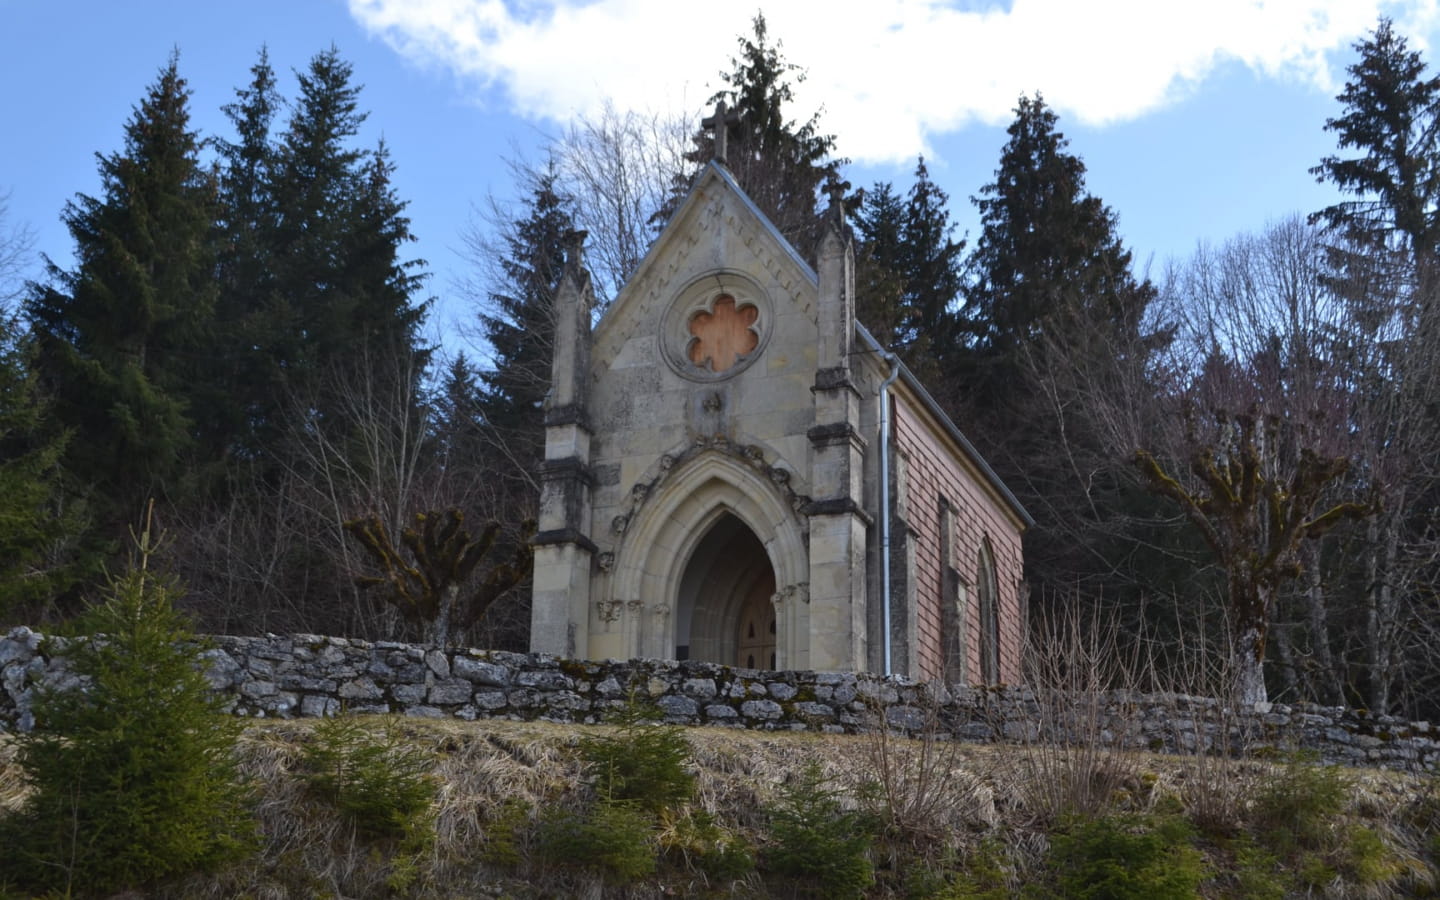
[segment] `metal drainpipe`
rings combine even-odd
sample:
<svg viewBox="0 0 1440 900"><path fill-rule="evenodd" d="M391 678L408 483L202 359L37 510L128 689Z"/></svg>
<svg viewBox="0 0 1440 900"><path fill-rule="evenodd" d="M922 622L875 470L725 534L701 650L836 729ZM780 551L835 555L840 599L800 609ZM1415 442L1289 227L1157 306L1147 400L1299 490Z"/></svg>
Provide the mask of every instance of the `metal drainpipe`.
<svg viewBox="0 0 1440 900"><path fill-rule="evenodd" d="M883 674L888 677L892 674L892 652L893 632L891 618L891 589L890 554L891 534L890 511L890 471L889 450L891 422L888 390L900 372L899 362L894 353L882 350L882 356L890 367L890 372L878 390L880 439L880 468L881 502L880 506L881 538L882 620L884 632Z"/></svg>

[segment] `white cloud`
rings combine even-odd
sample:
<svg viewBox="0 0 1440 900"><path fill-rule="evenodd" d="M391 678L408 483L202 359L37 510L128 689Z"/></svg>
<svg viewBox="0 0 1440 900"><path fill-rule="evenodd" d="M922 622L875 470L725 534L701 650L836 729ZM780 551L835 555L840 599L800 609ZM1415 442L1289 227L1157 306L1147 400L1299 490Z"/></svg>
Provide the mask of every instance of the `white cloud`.
<svg viewBox="0 0 1440 900"><path fill-rule="evenodd" d="M1439 0L1412 0L1401 5L1374 0L1015 0L1010 8L963 9L941 0L872 0L818 4L804 0L769 0L764 7L771 35L781 41L785 58L808 69L808 79L797 88L797 116L824 105L823 128L839 136L844 154L862 162L898 161L926 150L926 138L975 122L1007 122L1019 93L1039 90L1065 117L1096 126L1134 119L1194 90L1221 64L1240 64L1267 78L1288 78L1333 93L1340 78L1336 54L1370 30L1381 13L1393 16L1404 34L1434 28ZM498 89L512 112L563 123L578 113L595 112L608 96L620 107L655 111L696 110L715 89L741 34L749 34L754 6L681 0L350 0L350 12L364 27L416 63L446 69L489 92Z"/></svg>

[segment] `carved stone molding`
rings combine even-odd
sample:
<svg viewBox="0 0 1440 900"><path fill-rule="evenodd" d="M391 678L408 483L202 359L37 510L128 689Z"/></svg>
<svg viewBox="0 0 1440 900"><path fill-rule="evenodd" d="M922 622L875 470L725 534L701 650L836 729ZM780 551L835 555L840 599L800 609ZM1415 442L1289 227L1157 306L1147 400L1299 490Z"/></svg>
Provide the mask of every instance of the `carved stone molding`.
<svg viewBox="0 0 1440 900"><path fill-rule="evenodd" d="M808 540L808 510L811 505L811 497L800 493L795 489L793 472L782 465L774 465L767 461L765 449L757 444L738 444L722 433L711 436L699 436L686 446L663 455L628 491L623 512L612 519L611 530L618 535L623 535L628 525L648 500L657 494L662 484L672 473L684 468L685 463L706 452L719 452L742 463L768 480L783 494L785 502L795 515L804 535Z"/></svg>
<svg viewBox="0 0 1440 900"><path fill-rule="evenodd" d="M597 612L600 619L607 624L613 623L619 619L623 603L622 601L614 600L601 600L596 603Z"/></svg>

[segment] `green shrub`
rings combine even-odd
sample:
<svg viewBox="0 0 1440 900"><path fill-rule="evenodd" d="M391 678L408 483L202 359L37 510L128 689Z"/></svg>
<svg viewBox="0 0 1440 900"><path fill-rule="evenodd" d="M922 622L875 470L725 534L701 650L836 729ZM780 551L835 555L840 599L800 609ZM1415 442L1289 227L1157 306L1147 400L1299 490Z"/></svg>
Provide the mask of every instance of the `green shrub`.
<svg viewBox="0 0 1440 900"><path fill-rule="evenodd" d="M1344 808L1350 787L1350 777L1337 766L1317 766L1305 757L1296 757L1284 766L1278 776L1260 788L1250 811L1258 833L1265 843L1282 856L1290 856L1298 851L1326 849L1336 841L1335 823Z"/></svg>
<svg viewBox="0 0 1440 900"><path fill-rule="evenodd" d="M313 729L312 742L303 749L304 779L317 795L334 805L361 834L373 837L414 838L428 832L431 805L436 793L434 779L429 773L431 757L407 742L395 723L389 722L379 735L353 717L338 717L323 720Z"/></svg>
<svg viewBox="0 0 1440 900"><path fill-rule="evenodd" d="M731 882L741 879L754 870L755 862L753 852L744 838L723 827L714 816L704 811L694 810L681 817L661 832L661 845L667 854L680 857L685 866L697 869L715 882Z"/></svg>
<svg viewBox="0 0 1440 900"><path fill-rule="evenodd" d="M689 772L690 747L682 729L655 724L656 713L639 704L632 695L630 702L612 716L618 727L614 735L587 736L580 741L580 753L594 779L597 793L605 800L631 802L652 813L658 813L689 801L694 791L694 776Z"/></svg>
<svg viewBox="0 0 1440 900"><path fill-rule="evenodd" d="M1251 900L1284 900L1289 880L1289 873L1282 869L1277 858L1269 852L1249 842L1246 836L1234 852L1234 878L1239 891L1238 896Z"/></svg>
<svg viewBox="0 0 1440 900"><path fill-rule="evenodd" d="M1191 846L1192 830L1183 819L1123 816L1108 816L1085 821L1072 821L1053 837L1049 862L1060 896L1093 900L1183 900L1196 897L1206 872L1201 855Z"/></svg>
<svg viewBox="0 0 1440 900"><path fill-rule="evenodd" d="M73 640L64 651L71 672L89 682L84 688L41 690L35 700L35 731L17 737L19 766L33 789L21 810L0 823L0 882L40 891L104 894L215 865L243 854L253 844L254 826L247 809L249 794L238 778L233 754L241 723L224 712L202 672L201 650L170 601L177 589L173 583L146 572L143 565L112 582L108 598L88 609L80 624L92 637Z"/></svg>
<svg viewBox="0 0 1440 900"><path fill-rule="evenodd" d="M991 837L982 841L966 855L962 869L944 890L935 895L935 900L1010 900L1013 894L1009 887L1012 867L1004 844L998 839Z"/></svg>
<svg viewBox="0 0 1440 900"><path fill-rule="evenodd" d="M539 831L539 853L542 859L553 865L583 867L598 871L609 880L624 884L651 875L656 871L655 824L653 818L631 803L602 801L584 814L567 811L553 811L542 820Z"/></svg>
<svg viewBox="0 0 1440 900"><path fill-rule="evenodd" d="M495 813L487 819L485 830L485 842L481 852L481 859L489 865L507 868L517 868L523 860L522 840L529 822L530 806L522 800L512 798L505 801Z"/></svg>
<svg viewBox="0 0 1440 900"><path fill-rule="evenodd" d="M805 887L828 898L857 897L874 882L873 867L868 855L875 826L867 816L844 808L835 792L829 788L820 766L812 761L792 783L782 786L780 801L769 809L772 846L766 856L768 868L775 873L796 879Z"/></svg>
<svg viewBox="0 0 1440 900"><path fill-rule="evenodd" d="M1404 870L1395 853L1385 842L1380 833L1373 828L1362 825L1354 825L1347 830L1345 839L1341 845L1340 867L1351 884L1368 886L1389 883L1399 878Z"/></svg>

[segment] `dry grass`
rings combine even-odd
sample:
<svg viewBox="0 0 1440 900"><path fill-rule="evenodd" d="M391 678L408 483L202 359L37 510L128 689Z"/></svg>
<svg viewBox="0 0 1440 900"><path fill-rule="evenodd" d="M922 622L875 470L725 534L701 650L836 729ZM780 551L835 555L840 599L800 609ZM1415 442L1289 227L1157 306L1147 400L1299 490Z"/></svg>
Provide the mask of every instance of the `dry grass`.
<svg viewBox="0 0 1440 900"><path fill-rule="evenodd" d="M406 719L399 723L409 741L433 756L437 789L431 845L417 851L395 842L366 841L307 790L296 771L315 724L309 720L251 724L241 740L242 769L255 786L261 846L253 859L218 874L196 876L153 893L155 897L217 898L384 897L469 898L591 896L637 897L692 896L715 890L714 896L767 896L764 882L754 876L730 886L713 885L680 862L664 867L660 876L630 887L605 886L596 875L544 867L535 860L528 838L542 812L561 806L579 808L590 799L576 746L586 727L496 721L476 722ZM895 827L914 852L912 859L963 858L987 836L999 837L1019 872L1045 857L1046 827L1036 809L1056 786L1037 784L1037 779L1078 777L1101 761L1082 747L991 745L897 737L893 732L851 737L696 727L686 731L698 782L692 808L712 814L727 830L764 849L765 806L774 801L780 786L812 760L862 804L864 781L876 785ZM1347 815L1381 830L1407 868L1421 871L1440 825L1440 803L1428 781L1396 772L1356 771ZM1190 758L1126 751L1122 777L1093 789L1095 800L1142 810L1163 797L1181 801L1205 776ZM517 866L492 865L486 848L503 833L501 820L505 810L521 810ZM10 739L0 735L0 807L15 808L23 797ZM1246 759L1225 770L1241 795L1274 777L1273 764ZM893 873L874 896L899 896L899 877ZM1078 786L1068 782L1059 787L1072 802Z"/></svg>

